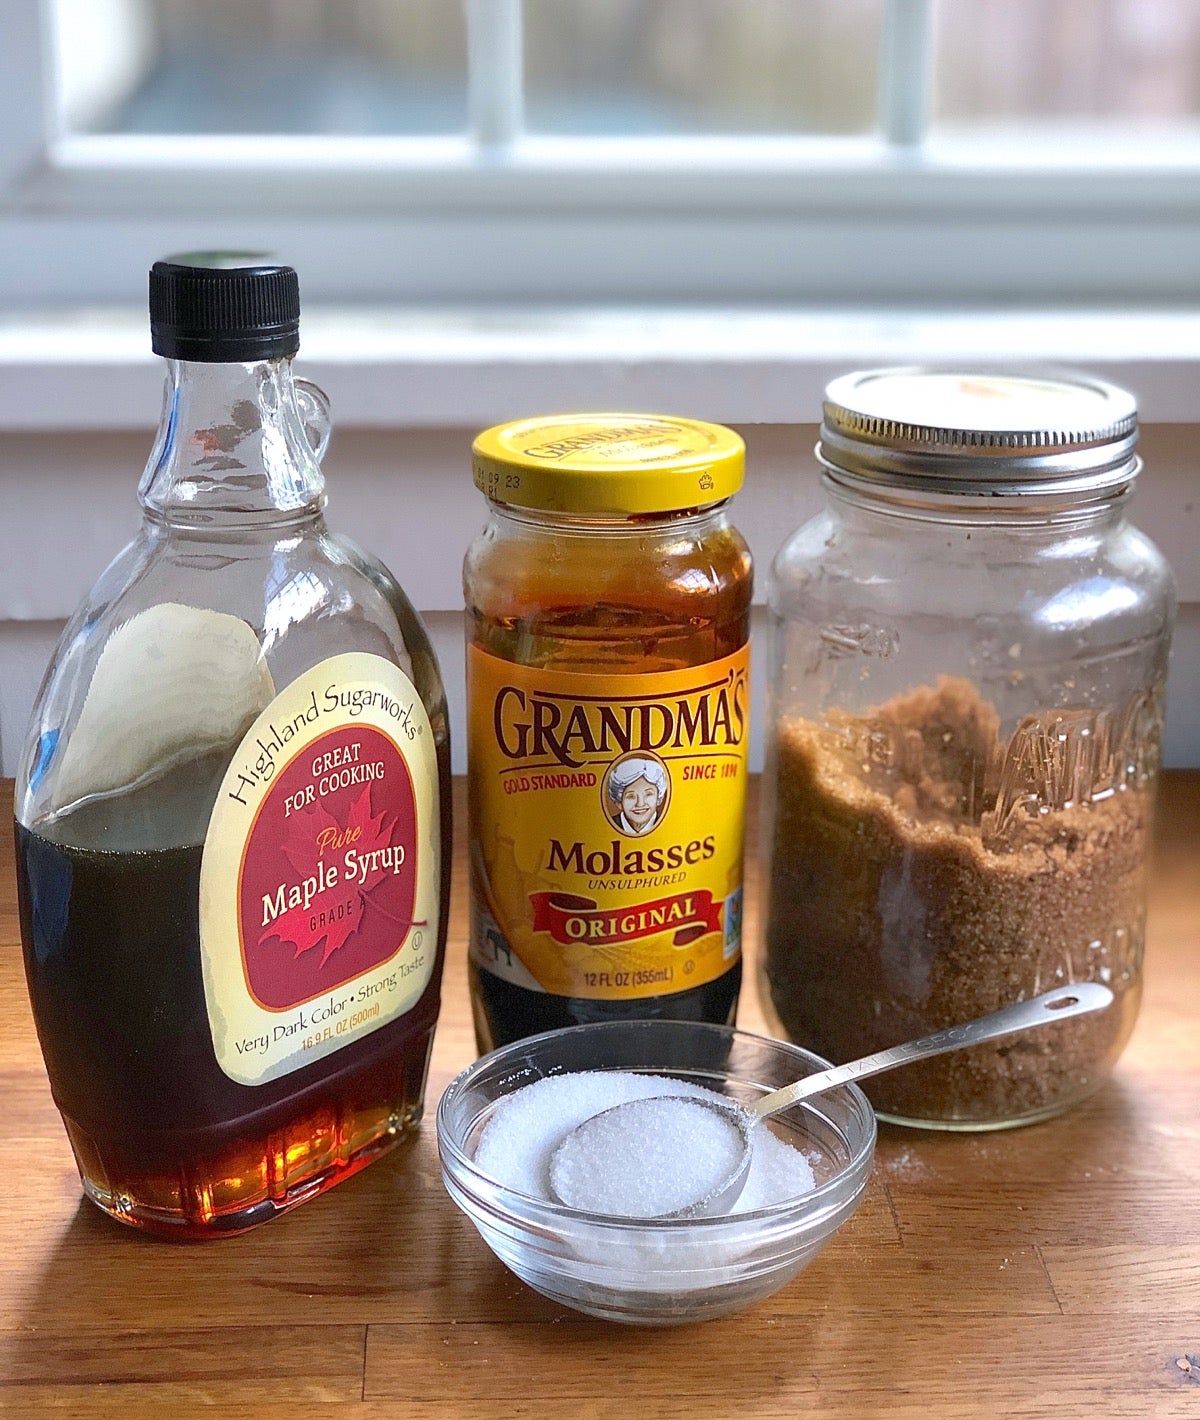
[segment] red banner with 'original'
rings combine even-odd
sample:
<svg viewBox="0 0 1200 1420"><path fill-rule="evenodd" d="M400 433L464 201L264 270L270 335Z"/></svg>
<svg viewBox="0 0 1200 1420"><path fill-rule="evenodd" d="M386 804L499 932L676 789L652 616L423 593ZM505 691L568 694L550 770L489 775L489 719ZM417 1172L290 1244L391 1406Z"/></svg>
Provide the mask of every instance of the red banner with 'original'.
<svg viewBox="0 0 1200 1420"><path fill-rule="evenodd" d="M530 895L534 931L548 932L559 945L581 944L601 946L672 932L675 946L682 947L709 933L723 931L721 917L723 902L715 900L708 890L696 890L618 909L599 909L594 899L565 893L539 892Z"/></svg>

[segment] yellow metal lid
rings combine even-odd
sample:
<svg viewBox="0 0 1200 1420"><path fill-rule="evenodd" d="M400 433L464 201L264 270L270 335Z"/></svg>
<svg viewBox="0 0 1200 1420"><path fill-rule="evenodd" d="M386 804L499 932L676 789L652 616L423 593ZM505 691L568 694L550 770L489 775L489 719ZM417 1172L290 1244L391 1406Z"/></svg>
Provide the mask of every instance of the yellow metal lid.
<svg viewBox="0 0 1200 1420"><path fill-rule="evenodd" d="M744 442L738 434L723 426L691 419L652 415L604 413L537 417L495 426L481 433L473 443L473 475L476 486L493 501L550 512L609 515L666 512L713 504L730 496L741 487L744 475Z"/></svg>

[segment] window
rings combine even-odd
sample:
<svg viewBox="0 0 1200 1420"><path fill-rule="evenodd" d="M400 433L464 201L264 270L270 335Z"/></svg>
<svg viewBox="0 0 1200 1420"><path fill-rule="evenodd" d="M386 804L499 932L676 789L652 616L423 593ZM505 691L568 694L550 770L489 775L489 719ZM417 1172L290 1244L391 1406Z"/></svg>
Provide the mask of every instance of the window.
<svg viewBox="0 0 1200 1420"><path fill-rule="evenodd" d="M5 145L0 157L0 230L9 256L0 275L0 299L10 307L141 298L145 267L163 251L229 246L274 250L303 268L307 298L334 300L825 302L1145 301L1200 296L1200 20L1193 0L523 0L210 0L6 0L7 42L0 54Z"/></svg>
<svg viewBox="0 0 1200 1420"><path fill-rule="evenodd" d="M462 132L467 126L465 25L462 8L444 0L350 0L315 4L305 0L60 0L52 0L63 128L75 134L230 135L419 135Z"/></svg>

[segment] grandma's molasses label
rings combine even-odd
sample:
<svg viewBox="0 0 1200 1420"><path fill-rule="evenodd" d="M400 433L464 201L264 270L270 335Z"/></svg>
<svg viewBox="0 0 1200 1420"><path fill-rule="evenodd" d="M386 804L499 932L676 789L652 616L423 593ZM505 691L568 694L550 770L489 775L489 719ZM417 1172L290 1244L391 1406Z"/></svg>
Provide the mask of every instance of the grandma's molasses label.
<svg viewBox="0 0 1200 1420"><path fill-rule="evenodd" d="M515 665L472 645L468 651L469 767L472 894L471 956L478 967L519 986L558 995L611 1000L658 996L703 985L725 974L740 954L743 844L749 709L748 647L723 660L668 673L630 676L587 675Z"/></svg>
<svg viewBox="0 0 1200 1420"><path fill-rule="evenodd" d="M242 1084L261 1084L321 1059L395 1019L414 1005L431 979L436 955L440 839L435 742L428 715L414 686L397 666L374 654L350 653L328 659L296 679L269 704L242 739L222 782L205 839L200 882L200 935L207 1008L216 1057L226 1074Z"/></svg>

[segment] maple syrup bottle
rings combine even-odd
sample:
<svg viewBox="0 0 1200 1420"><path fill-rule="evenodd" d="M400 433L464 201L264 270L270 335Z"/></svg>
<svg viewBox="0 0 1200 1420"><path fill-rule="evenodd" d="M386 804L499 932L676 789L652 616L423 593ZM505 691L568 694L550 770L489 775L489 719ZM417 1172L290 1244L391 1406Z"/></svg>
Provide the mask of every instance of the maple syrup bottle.
<svg viewBox="0 0 1200 1420"><path fill-rule="evenodd" d="M291 268L210 259L156 263L149 282L153 349L169 361L162 423L139 491L143 525L68 622L35 707L16 787L18 890L28 984L43 1056L88 1197L121 1222L179 1237L240 1232L322 1192L392 1147L417 1124L438 1006L449 893L449 755L444 693L429 638L388 570L325 526L321 458L330 433L326 397L290 369L298 344L298 281Z"/></svg>

